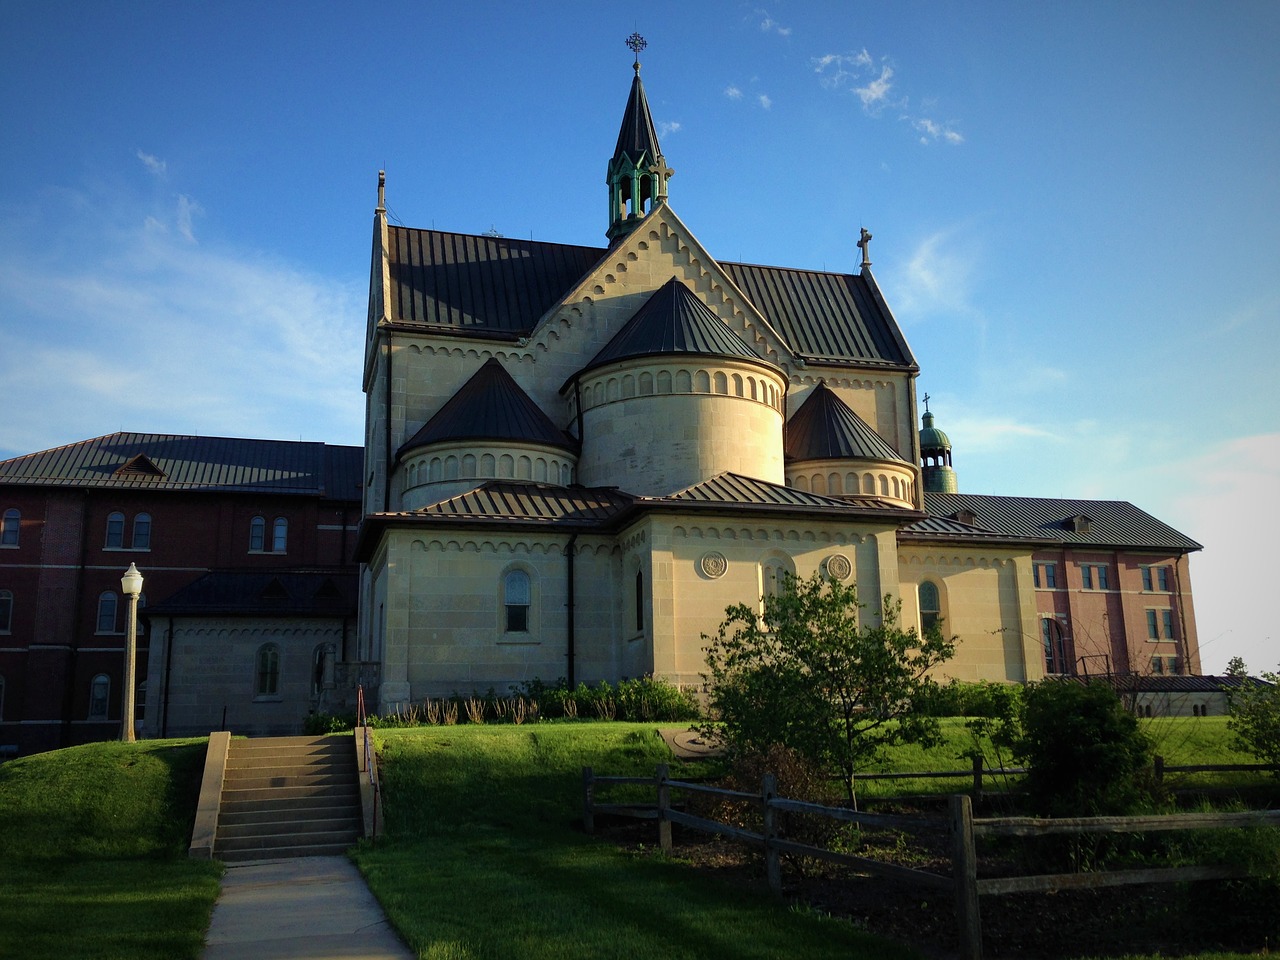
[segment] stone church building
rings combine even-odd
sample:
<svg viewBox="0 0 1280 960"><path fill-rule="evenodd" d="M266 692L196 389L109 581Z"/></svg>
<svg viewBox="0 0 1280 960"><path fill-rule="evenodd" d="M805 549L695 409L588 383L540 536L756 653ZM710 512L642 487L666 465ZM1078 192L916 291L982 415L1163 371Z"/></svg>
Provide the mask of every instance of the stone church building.
<svg viewBox="0 0 1280 960"><path fill-rule="evenodd" d="M1130 504L960 495L947 436L917 410L918 365L873 274L865 229L860 272L849 274L719 261L679 217L668 191L674 174L659 144L637 63L615 148L606 163L607 247L580 246L404 227L388 223L382 177L375 211L364 371L366 418L358 658L381 664L380 710L451 691L498 689L533 678L591 682L650 674L686 685L701 682L704 634L714 634L728 604L758 601L790 574L855 581L873 617L883 596L900 599L906 625L942 618L959 645L946 673L965 680L1025 681L1051 673L1199 672L1186 557L1200 545Z"/></svg>

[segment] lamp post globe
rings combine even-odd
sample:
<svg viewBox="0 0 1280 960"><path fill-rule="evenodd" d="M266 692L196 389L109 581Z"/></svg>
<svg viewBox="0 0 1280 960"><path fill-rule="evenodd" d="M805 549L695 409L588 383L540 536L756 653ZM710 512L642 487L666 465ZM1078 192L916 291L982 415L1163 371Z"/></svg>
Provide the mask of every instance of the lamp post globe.
<svg viewBox="0 0 1280 960"><path fill-rule="evenodd" d="M122 592L129 598L126 633L126 642L123 687L122 724L121 741L134 742L136 738L134 722L135 711L135 691L137 612L138 600L142 590L143 576L137 569L133 562L121 578Z"/></svg>

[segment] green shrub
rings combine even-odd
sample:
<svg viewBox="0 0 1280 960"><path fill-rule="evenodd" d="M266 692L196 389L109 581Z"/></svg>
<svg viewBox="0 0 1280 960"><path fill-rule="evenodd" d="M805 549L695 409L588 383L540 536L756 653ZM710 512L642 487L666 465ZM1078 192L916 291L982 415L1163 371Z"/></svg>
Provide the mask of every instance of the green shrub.
<svg viewBox="0 0 1280 960"><path fill-rule="evenodd" d="M1021 730L1013 745L1014 755L1027 766L1023 783L1032 807L1039 814L1053 816L1124 815L1151 801L1152 743L1109 685L1045 679L1024 689Z"/></svg>
<svg viewBox="0 0 1280 960"><path fill-rule="evenodd" d="M1280 673L1263 673L1267 685L1255 685L1248 677L1242 662L1238 666L1238 674L1243 674L1244 685L1228 691L1229 728L1234 735L1233 748L1252 755L1258 762L1276 766L1275 774L1280 777Z"/></svg>

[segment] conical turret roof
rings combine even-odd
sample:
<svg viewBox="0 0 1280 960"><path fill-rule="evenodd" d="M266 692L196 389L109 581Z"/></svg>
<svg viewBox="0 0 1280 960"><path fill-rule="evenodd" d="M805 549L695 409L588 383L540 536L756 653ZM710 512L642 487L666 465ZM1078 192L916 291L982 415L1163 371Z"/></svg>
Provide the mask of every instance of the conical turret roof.
<svg viewBox="0 0 1280 960"><path fill-rule="evenodd" d="M649 298L641 308L582 371L628 358L668 354L700 355L739 358L772 367L759 357L743 339L730 329L685 285L673 277Z"/></svg>
<svg viewBox="0 0 1280 960"><path fill-rule="evenodd" d="M657 135L639 72L639 64L636 64L636 70L627 103L613 159L615 163L621 158L626 158L633 165L637 165L646 157L651 162L661 154Z"/></svg>
<svg viewBox="0 0 1280 960"><path fill-rule="evenodd" d="M832 391L820 382L787 423L785 457L790 461L841 459L864 459L884 461L904 462L898 453Z"/></svg>
<svg viewBox="0 0 1280 960"><path fill-rule="evenodd" d="M519 441L570 450L576 450L574 442L558 428L513 379L496 359L490 358L400 450L401 455L408 450L441 442L465 440Z"/></svg>

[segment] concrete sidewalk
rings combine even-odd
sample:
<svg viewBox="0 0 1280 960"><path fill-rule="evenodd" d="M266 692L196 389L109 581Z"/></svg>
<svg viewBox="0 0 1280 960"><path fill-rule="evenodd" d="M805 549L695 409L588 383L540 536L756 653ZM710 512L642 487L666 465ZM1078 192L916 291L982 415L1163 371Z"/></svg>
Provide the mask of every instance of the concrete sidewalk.
<svg viewBox="0 0 1280 960"><path fill-rule="evenodd" d="M206 939L202 960L415 960L416 956L402 943L357 869L346 857L302 857L298 858L228 864Z"/></svg>

